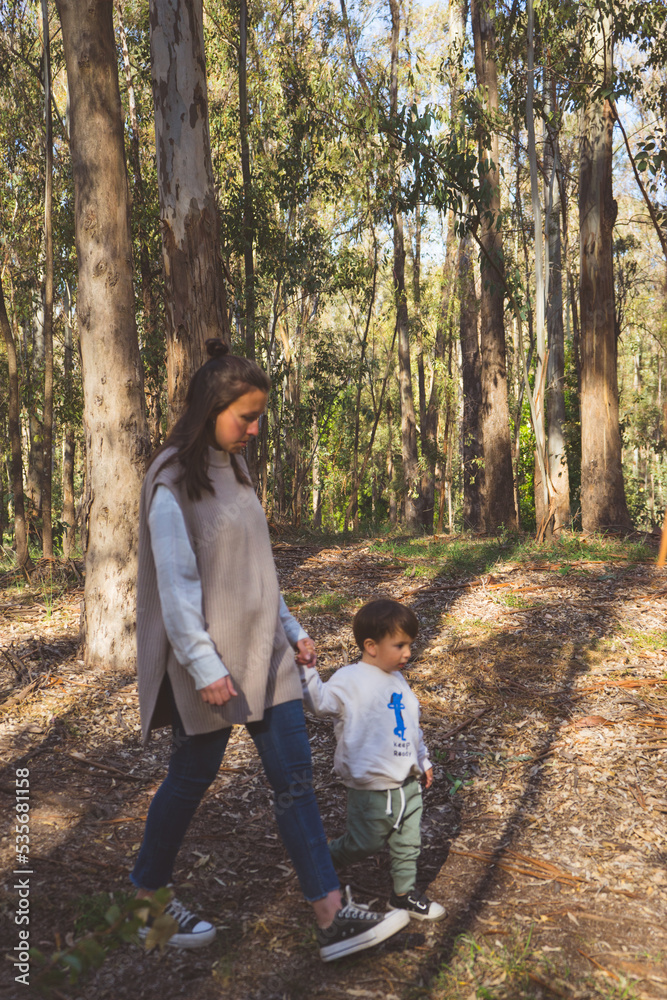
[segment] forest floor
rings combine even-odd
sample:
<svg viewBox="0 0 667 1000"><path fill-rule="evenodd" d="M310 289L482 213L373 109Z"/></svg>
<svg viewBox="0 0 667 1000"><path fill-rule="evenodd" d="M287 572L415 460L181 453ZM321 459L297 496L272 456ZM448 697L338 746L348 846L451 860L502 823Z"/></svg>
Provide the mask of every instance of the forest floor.
<svg viewBox="0 0 667 1000"><path fill-rule="evenodd" d="M435 784L425 795L420 885L449 909L446 921L430 926L415 923L383 946L328 965L319 962L311 917L277 834L267 785L246 730L236 728L223 766L190 829L176 876L179 896L219 927L215 943L199 952L145 951L131 941L110 952L100 969L52 995L70 1000L151 1000L232 998L238 1000L381 998L388 1000L527 1000L531 998L667 998L667 576L648 547L570 538L542 550L522 542L375 539L337 545L286 541L282 535L274 546L283 589L291 609L317 641L323 674L355 657L350 617L360 604L381 592L412 605L422 626L407 675L421 702L424 735L435 765ZM144 750L140 742L136 686L132 672L86 671L80 656L79 625L83 592L75 569L71 581L0 591L0 865L0 932L6 957L18 942L14 813L15 768L30 769L30 943L49 956L101 923L111 901L128 900L128 871L138 848L148 804L165 771L169 734L161 731ZM333 732L327 720L309 721L318 796L327 832L337 836L344 828L345 793L332 774ZM386 855L341 873L358 900L384 909L391 889ZM13 999L27 995L11 964L3 961L0 996ZM32 967L29 994L37 993L37 966Z"/></svg>

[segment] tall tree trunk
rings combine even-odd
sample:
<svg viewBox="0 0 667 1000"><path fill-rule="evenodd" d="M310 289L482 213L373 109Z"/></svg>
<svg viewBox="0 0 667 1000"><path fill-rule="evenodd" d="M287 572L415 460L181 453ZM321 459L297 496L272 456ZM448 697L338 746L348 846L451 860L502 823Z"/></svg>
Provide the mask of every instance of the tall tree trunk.
<svg viewBox="0 0 667 1000"><path fill-rule="evenodd" d="M43 74L45 121L45 180L44 237L45 259L44 314L44 389L42 445L43 449L42 514L42 547L43 557L53 558L52 507L53 427L53 292L54 278L52 201L53 179L53 157L51 91L50 35L47 0L41 0L43 43Z"/></svg>
<svg viewBox="0 0 667 1000"><path fill-rule="evenodd" d="M90 666L126 668L135 658L136 576L139 495L150 443L145 416L142 371L135 320L127 177L124 158L124 137L111 2L92 4L87 0L58 0L70 100L71 126L70 144L75 196L75 230L78 266L77 314L82 356L88 497L88 533L86 549L85 610L86 663Z"/></svg>
<svg viewBox="0 0 667 1000"><path fill-rule="evenodd" d="M245 281L244 286L245 343L247 357L254 359L256 350L255 343L255 301L253 248L254 244L254 219L251 169L250 164L248 99L247 94L247 53L248 11L247 0L240 0L239 65L239 113L242 175L243 181L243 228Z"/></svg>
<svg viewBox="0 0 667 1000"><path fill-rule="evenodd" d="M407 530L416 530L421 524L420 511L421 503L415 414L411 372L409 319L405 283L405 259L403 217L398 205L399 185L400 181L397 150L392 149L393 172L392 213L394 246L393 269L398 338L399 385L401 409L401 446L403 470L404 512ZM398 99L398 53L400 30L400 0L389 0L392 26L391 41L390 112L392 116L397 113Z"/></svg>
<svg viewBox="0 0 667 1000"><path fill-rule="evenodd" d="M589 99L582 112L580 144L579 214L580 232L580 266L581 394L581 423L582 445L581 483L582 526L586 532L609 529L628 530L632 527L624 493L619 416L612 237L618 208L612 191L613 115L608 99ZM587 51L596 77L595 88L612 85L612 24L610 16L600 15L592 5L590 11L593 21L585 33Z"/></svg>
<svg viewBox="0 0 667 1000"><path fill-rule="evenodd" d="M322 498L320 472L320 436L317 418L317 411L313 406L312 417L312 429L313 439L315 443L314 448L312 468L312 510L313 514L312 521L314 530L321 530L322 524Z"/></svg>
<svg viewBox="0 0 667 1000"><path fill-rule="evenodd" d="M41 293L32 296L33 311L32 322L24 324L24 351L26 359L26 375L24 391L24 403L28 412L27 428L29 439L29 447L27 460L26 491L28 502L28 524L29 534L33 539L39 536L35 524L41 516L44 460L42 419L39 414L38 385L43 378L44 356L44 320L43 299ZM31 356L27 344L32 334L32 351Z"/></svg>
<svg viewBox="0 0 667 1000"><path fill-rule="evenodd" d="M480 129L479 151L481 180L489 192L488 205L481 220L480 237L484 250L481 261L482 279L481 302L481 373L482 394L480 423L483 463L479 484L483 525L486 531L492 532L501 525L512 530L517 526L513 495L509 408L506 370L503 285L504 271L502 236L497 227L501 208L500 197L499 146L497 133L490 131L490 149L486 148ZM474 40L476 79L490 115L496 114L499 107L497 73L495 55L494 0L471 0L471 17Z"/></svg>
<svg viewBox="0 0 667 1000"><path fill-rule="evenodd" d="M548 352L546 392L547 428L547 450L550 487L553 492L554 513L553 528L555 532L569 526L571 518L569 490L569 473L564 431L566 419L564 386L565 368L562 280L561 207L561 181L562 173L559 148L559 126L553 116L557 114L555 78L548 70L545 82L545 109L548 115L544 162L548 188L545 195L549 269L547 311Z"/></svg>
<svg viewBox="0 0 667 1000"><path fill-rule="evenodd" d="M74 428L70 419L66 419L63 431L62 486L62 521L64 526L62 544L64 557L71 557L74 553L76 542L76 515L74 491L74 474L75 440ZM65 394L70 391L73 365L73 341L71 317L71 304L69 288L67 288L63 309L64 315L64 364L63 369Z"/></svg>
<svg viewBox="0 0 667 1000"><path fill-rule="evenodd" d="M386 408L387 426L386 471L387 479L388 507L389 521L392 526L397 524L397 503L396 492L394 484L393 429L393 407L390 398L387 398Z"/></svg>
<svg viewBox="0 0 667 1000"><path fill-rule="evenodd" d="M11 489L13 497L14 517L14 530L17 564L26 571L33 567L29 556L23 482L23 466L21 444L19 385L16 345L7 314L0 274L0 324L7 351L8 369L8 415L11 456Z"/></svg>
<svg viewBox="0 0 667 1000"><path fill-rule="evenodd" d="M169 404L168 422L171 427L182 411L189 382L193 373L206 359L205 340L211 337L220 337L230 344L226 294L222 273L218 214L215 196L210 146L204 45L202 0L150 0L151 56L155 118L157 166L162 232L165 282L168 398Z"/></svg>
<svg viewBox="0 0 667 1000"><path fill-rule="evenodd" d="M421 207L418 203L415 212L415 223L413 265L414 328L416 336L416 357L417 365L421 451L423 459L421 470L419 493L420 498L419 511L422 528L429 533L433 531L435 500L435 470L438 446L432 447L432 423L435 422L435 436L437 437L438 406L437 405L438 369L444 349L444 331L440 322L436 336L434 364L435 371L431 386L431 397L436 393L432 412L427 397L424 358L424 327L421 310L421 234L422 228Z"/></svg>
<svg viewBox="0 0 667 1000"><path fill-rule="evenodd" d="M546 437L544 395L544 382L546 377L547 351L546 306L547 292L545 279L544 243L542 213L539 191L534 113L534 11L533 0L527 0L528 41L527 46L527 87L526 112L534 237L536 348L536 365L534 389L527 385L527 389L530 394L531 410L535 440L535 467L534 490L538 537L541 541L546 532L550 532L550 493L546 459Z"/></svg>
<svg viewBox="0 0 667 1000"><path fill-rule="evenodd" d="M472 254L472 237L461 239L459 250L460 329L463 406L461 433L462 438L463 490L463 521L466 528L479 531L483 526L481 498L481 481L483 477L482 442L480 425L482 400L481 377L481 361L479 345L479 303L476 295Z"/></svg>
<svg viewBox="0 0 667 1000"><path fill-rule="evenodd" d="M136 207L136 234L138 240L143 312L143 339L148 378L147 401L149 427L153 447L158 447L162 437L162 420L161 397L164 345L163 335L158 331L157 312L153 286L149 239L144 220L145 189L141 165L140 138L135 89L123 13L123 0L116 0L116 6L129 110L129 145L133 184L131 201Z"/></svg>

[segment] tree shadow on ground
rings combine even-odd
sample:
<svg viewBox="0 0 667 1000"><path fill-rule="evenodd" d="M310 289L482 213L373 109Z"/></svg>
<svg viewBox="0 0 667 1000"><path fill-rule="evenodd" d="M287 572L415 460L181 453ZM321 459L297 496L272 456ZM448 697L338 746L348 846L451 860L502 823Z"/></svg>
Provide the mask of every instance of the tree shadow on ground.
<svg viewBox="0 0 667 1000"><path fill-rule="evenodd" d="M131 947L114 954L90 982L69 992L70 997L164 997L166 976L176 993L185 989L192 998L227 996L250 998L324 996L329 984L346 984L360 969L371 973L378 956L370 952L327 968L319 966L307 908L298 902L298 889L276 831L268 790L249 742L242 734L232 741L220 775L195 818L179 861L178 883L186 883L185 895L203 913L217 914L224 927L211 950L202 955L147 955ZM512 736L506 715L529 708L537 697L548 725L531 744L521 792L493 843L491 860L467 886L426 956L413 953L415 935L400 935L383 950L406 948L423 978L433 977L452 957L457 937L472 929L487 899L498 889L501 873L497 867L503 851L516 844L525 826L525 817L536 810L550 780L544 766L564 720L573 711L575 681L590 669L589 657L605 634L610 634L624 593L622 574L606 583L605 599L591 607L585 579L571 581L570 630L565 642L558 624L565 613L561 603L539 594L539 606L519 609L523 641L535 655L534 673L516 658L517 631L464 639L447 633L447 655L456 658L459 678L466 684L467 700L457 702L457 714L474 714L483 703L491 712L462 733L454 745L444 737L452 721L426 723L428 747L446 754L445 770L463 781L475 759L471 748L486 717L502 721L494 743L500 753ZM166 768L170 739L163 731L144 749L136 732L119 733L117 727L82 729L80 703L61 713L40 742L0 771L0 786L7 795L17 766L30 766L36 817L48 822L49 811L72 800L71 824L53 830L51 846L46 833L37 834L33 896L35 943L47 952L72 931L74 918L96 893L129 891L128 873L142 832L146 807ZM465 821L465 785L454 794L444 785L425 796L425 847L419 872L420 884L429 884L440 873ZM310 721L317 791L328 834L335 835L344 827L345 793L332 775L333 741L327 722ZM406 600L427 623L426 632L433 637L447 615L455 617L466 583L453 580L450 566ZM384 905L390 887L385 857L351 869L352 887L367 899L375 897ZM135 681L130 671L98 678L97 704L113 713L118 710L118 697ZM417 649L415 691L447 695L448 683ZM11 869L4 871L3 939L13 941ZM235 968L238 954L254 957L260 978L251 985L246 971ZM290 911L282 938L273 935L275 913ZM483 557L483 566L494 569L499 548L494 542ZM387 573L381 585L394 588L403 572L398 568ZM108 772L70 758L71 751L109 767ZM8 810L0 823L1 833L10 838L14 819ZM365 577L363 560L348 576L351 584ZM298 571L314 551L309 547L293 567ZM328 637L340 631L341 621L332 617Z"/></svg>

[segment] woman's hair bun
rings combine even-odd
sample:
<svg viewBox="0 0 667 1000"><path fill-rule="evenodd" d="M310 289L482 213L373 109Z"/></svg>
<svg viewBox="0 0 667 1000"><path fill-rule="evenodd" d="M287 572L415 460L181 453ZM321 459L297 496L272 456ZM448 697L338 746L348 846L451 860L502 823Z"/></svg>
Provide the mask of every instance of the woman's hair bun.
<svg viewBox="0 0 667 1000"><path fill-rule="evenodd" d="M220 358L229 353L229 348L225 342L219 338L210 338L206 340L205 344L207 352L210 358Z"/></svg>

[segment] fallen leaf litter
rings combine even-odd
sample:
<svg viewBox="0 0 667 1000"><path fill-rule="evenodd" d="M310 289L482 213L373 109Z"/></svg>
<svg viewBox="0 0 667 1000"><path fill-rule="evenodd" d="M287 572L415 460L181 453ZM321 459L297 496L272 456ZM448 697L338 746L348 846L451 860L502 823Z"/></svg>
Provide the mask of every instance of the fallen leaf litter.
<svg viewBox="0 0 667 1000"><path fill-rule="evenodd" d="M167 952L158 959L130 949L113 954L77 997L163 996L163 976L194 1000L230 995L245 998L358 995L364 973L387 985L378 996L453 998L471 993L441 992L432 977L448 960L457 969L455 935L466 933L503 946L516 935L529 935L534 963L527 974L537 996L602 997L609 983L632 982L635 996L666 998L667 838L666 834L667 646L664 575L650 565L580 563L564 576L552 564L500 565L477 579L437 578L417 586L399 559L380 560L369 543L327 548L279 543L275 548L284 592L298 595L293 610L318 643L321 670L326 673L355 655L350 620L355 607L380 592L411 604L423 624L408 677L421 701L425 736L435 763L435 787L426 794L421 881L451 912L446 922L359 958L324 969L317 961L309 918L275 829L266 783L246 733L236 729L222 770L195 820L182 856L178 881L203 912L217 914L221 933L210 956ZM86 671L77 651L82 591L68 591L50 607L13 598L1 606L0 747L3 769L0 792L10 794L16 761L30 765L36 932L44 947L71 932L82 897L127 889L127 872L138 847L147 806L164 772L169 743L166 733L140 749L136 689L132 674ZM327 831L335 836L344 826L344 793L332 773L332 727L316 719L310 726L317 790ZM385 857L345 872L358 898L384 906L390 888ZM508 977L494 986L498 997L514 998ZM11 902L11 884L6 877L2 901L5 914ZM480 968L492 969L491 952L480 951ZM321 595L335 595L338 603L332 614ZM1 843L5 856L12 844L8 832Z"/></svg>

